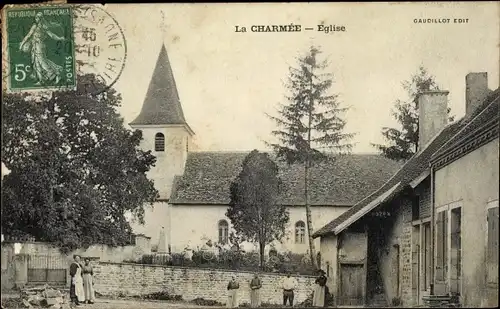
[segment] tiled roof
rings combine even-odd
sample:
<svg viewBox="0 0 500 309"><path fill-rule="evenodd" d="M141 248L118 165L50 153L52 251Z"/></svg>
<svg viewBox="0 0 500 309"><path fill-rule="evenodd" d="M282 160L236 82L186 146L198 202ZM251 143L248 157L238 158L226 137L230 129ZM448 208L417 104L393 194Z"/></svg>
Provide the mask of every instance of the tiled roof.
<svg viewBox="0 0 500 309"><path fill-rule="evenodd" d="M417 152L413 157L409 159L403 167L398 171L382 186L368 196L339 216L313 234L313 237L318 237L333 233L334 229L340 224L359 211L371 202L399 183L394 194L401 191L404 188L414 179L424 172L428 168L431 155L445 143L450 138L457 133L460 126L460 122L456 122L444 128L438 136L433 140L428 145L422 152Z"/></svg>
<svg viewBox="0 0 500 309"><path fill-rule="evenodd" d="M323 227L316 231L313 235L314 238L334 233L335 228L369 204L373 201L378 198L399 183L395 190L390 196L394 196L410 184L410 182L422 174L429 166L434 153L441 149L448 141L457 139L460 140L459 136L468 131L467 125L473 121L478 124L486 120L475 116L481 113L481 111L488 107L493 100L498 97L498 88L475 112L471 117L465 117L458 121L447 126L425 147L406 162L384 185L333 220ZM498 104L493 104L497 107L486 113L480 115L492 115L492 113L498 113Z"/></svg>
<svg viewBox="0 0 500 309"><path fill-rule="evenodd" d="M176 124L186 124L175 81L165 46L163 45L160 52L147 92L141 111L137 118L130 123L130 125L153 125Z"/></svg>
<svg viewBox="0 0 500 309"><path fill-rule="evenodd" d="M337 157L333 160L321 163L311 169L311 205L340 206L349 206L353 205L365 196L379 187L399 168L400 164L375 154L352 154ZM230 200L230 184L241 171L243 159L249 152L193 152L188 155L184 174L175 179L172 194L169 200L170 204L218 204L227 205ZM302 165L288 165L279 161L280 176L285 186L280 199L281 203L285 205L304 205L304 170Z"/></svg>

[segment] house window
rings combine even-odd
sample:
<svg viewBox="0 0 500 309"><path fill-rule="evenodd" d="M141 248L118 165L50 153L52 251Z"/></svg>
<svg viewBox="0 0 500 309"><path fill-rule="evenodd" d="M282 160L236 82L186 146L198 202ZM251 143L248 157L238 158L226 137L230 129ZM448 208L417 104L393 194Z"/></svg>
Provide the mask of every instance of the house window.
<svg viewBox="0 0 500 309"><path fill-rule="evenodd" d="M302 221L297 221L295 225L295 243L300 244L304 244L305 242L305 223Z"/></svg>
<svg viewBox="0 0 500 309"><path fill-rule="evenodd" d="M160 152L166 151L165 150L165 139L164 134L160 133L157 133L155 136L155 151Z"/></svg>
<svg viewBox="0 0 500 309"><path fill-rule="evenodd" d="M496 201L489 203L488 207L487 218L487 241L486 264L486 268L487 284L494 288L498 288L498 281L499 245L499 214L498 199Z"/></svg>
<svg viewBox="0 0 500 309"><path fill-rule="evenodd" d="M226 220L220 220L218 224L218 231L219 239L219 243L223 244L227 244L228 242L228 224Z"/></svg>
<svg viewBox="0 0 500 309"><path fill-rule="evenodd" d="M436 256L435 275L436 281L444 282L447 275L447 227L448 223L447 212L446 210L437 213L436 228Z"/></svg>

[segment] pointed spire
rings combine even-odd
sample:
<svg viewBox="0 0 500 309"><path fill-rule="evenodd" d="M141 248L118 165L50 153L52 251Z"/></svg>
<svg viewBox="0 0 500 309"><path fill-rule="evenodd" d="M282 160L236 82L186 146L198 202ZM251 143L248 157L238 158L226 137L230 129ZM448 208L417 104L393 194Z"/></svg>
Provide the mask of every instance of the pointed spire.
<svg viewBox="0 0 500 309"><path fill-rule="evenodd" d="M176 85L165 45L163 44L155 67L141 111L139 115L130 125L152 125L175 124L183 124L187 125L179 98Z"/></svg>

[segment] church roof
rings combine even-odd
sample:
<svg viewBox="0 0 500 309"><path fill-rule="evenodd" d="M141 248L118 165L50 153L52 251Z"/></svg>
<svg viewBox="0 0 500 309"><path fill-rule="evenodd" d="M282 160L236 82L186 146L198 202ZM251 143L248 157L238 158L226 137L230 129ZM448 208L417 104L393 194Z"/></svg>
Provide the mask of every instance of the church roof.
<svg viewBox="0 0 500 309"><path fill-rule="evenodd" d="M364 197L377 189L400 167L399 163L375 154L352 154L336 157L334 161L330 161L319 164L311 169L311 205L322 206L352 206ZM175 178L171 195L169 200L169 204L210 204L227 205L230 200L230 184L238 175L241 170L243 160L249 152L194 152L188 154L184 174ZM288 205L304 205L304 170L302 165L288 165L282 162L278 162L281 178L285 186L280 198L281 204Z"/></svg>
<svg viewBox="0 0 500 309"><path fill-rule="evenodd" d="M137 118L130 123L130 125L165 125L180 124L187 125L183 112L170 62L166 50L165 45L162 46L146 95L141 111Z"/></svg>

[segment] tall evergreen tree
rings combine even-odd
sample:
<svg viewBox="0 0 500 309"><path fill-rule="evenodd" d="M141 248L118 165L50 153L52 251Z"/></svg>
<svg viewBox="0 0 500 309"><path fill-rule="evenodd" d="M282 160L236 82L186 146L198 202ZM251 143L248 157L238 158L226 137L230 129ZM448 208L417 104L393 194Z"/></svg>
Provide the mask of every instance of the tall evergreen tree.
<svg viewBox="0 0 500 309"><path fill-rule="evenodd" d="M403 161L407 160L417 151L418 145L418 93L425 91L440 90L434 76L430 75L424 67L420 66L417 72L412 75L409 80L401 82L403 89L407 92L408 96L407 100L403 101L398 99L392 112L393 116L400 124L400 128L382 127L382 135L389 145L375 144L371 145L378 149L387 158L399 161ZM449 117L449 121L453 121L453 117ZM449 107L447 112L450 113Z"/></svg>
<svg viewBox="0 0 500 309"><path fill-rule="evenodd" d="M290 67L288 80L285 86L287 92L285 96L286 103L281 104L277 117L268 116L276 122L279 129L272 132L279 142L267 144L275 151L278 158L285 160L289 164L297 163L304 165L304 198L306 213L310 259L314 267L318 269L315 246L312 238L313 226L311 215L309 185L310 179L310 168L316 163L334 158L333 154L345 153L350 152L353 146L350 142L355 135L351 133L343 133L346 122L341 116L349 108L342 108L338 99L338 95L330 92L333 82L333 74L327 72L329 64L328 60L319 61L318 56L321 52L320 48L312 46L307 53L297 58L297 67Z"/></svg>

